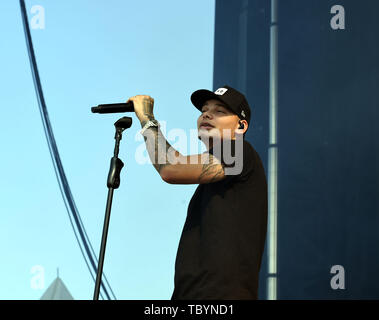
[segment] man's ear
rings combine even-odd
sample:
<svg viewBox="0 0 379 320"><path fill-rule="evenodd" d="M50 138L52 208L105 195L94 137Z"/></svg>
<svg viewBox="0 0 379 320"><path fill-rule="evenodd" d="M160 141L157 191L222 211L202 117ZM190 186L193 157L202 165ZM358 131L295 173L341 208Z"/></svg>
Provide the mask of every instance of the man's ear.
<svg viewBox="0 0 379 320"><path fill-rule="evenodd" d="M239 127L237 129L239 132L238 133L242 134L246 132L248 127L248 124L246 120L239 120Z"/></svg>

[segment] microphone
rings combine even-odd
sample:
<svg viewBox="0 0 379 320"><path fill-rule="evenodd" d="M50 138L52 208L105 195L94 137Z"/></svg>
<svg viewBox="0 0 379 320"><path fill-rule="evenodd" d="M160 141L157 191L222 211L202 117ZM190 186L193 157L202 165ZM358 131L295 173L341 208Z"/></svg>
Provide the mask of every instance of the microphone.
<svg viewBox="0 0 379 320"><path fill-rule="evenodd" d="M134 106L132 101L130 101L126 103L103 104L101 104L96 107L92 107L91 110L94 113L98 113L102 114L107 113L115 113L130 112L134 112Z"/></svg>

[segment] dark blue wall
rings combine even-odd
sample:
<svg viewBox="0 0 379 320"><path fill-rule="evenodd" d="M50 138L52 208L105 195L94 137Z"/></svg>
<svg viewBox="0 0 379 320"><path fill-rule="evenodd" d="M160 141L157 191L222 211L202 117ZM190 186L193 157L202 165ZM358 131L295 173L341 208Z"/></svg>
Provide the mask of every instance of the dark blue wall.
<svg viewBox="0 0 379 320"><path fill-rule="evenodd" d="M362 299L379 298L379 184L379 110L378 92L379 85L379 1L373 0L358 1L350 0L331 1L327 0L279 0L279 64L278 139L279 143L278 226L279 277L278 299ZM252 108L252 123L247 136L262 158L267 172L267 160L269 101L269 76L270 0L216 0L215 50L214 55L214 89L227 83L244 92ZM331 16L330 9L335 4L344 5L346 30L333 30L330 25ZM345 269L345 290L333 290L330 285L331 274L330 270L333 265L342 265ZM260 298L266 299L266 282L267 260L265 255L261 271Z"/></svg>

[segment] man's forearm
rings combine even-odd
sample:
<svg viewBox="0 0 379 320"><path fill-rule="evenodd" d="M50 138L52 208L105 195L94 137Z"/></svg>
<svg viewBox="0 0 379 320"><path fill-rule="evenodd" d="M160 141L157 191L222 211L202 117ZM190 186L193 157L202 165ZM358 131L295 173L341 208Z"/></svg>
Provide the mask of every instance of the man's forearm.
<svg viewBox="0 0 379 320"><path fill-rule="evenodd" d="M175 149L169 144L158 127L149 127L143 134L145 141L147 150L150 158L153 165L160 175L164 167L178 162L183 163L184 157ZM144 127L147 121L155 119L153 116L149 116L146 120L141 121L141 127Z"/></svg>

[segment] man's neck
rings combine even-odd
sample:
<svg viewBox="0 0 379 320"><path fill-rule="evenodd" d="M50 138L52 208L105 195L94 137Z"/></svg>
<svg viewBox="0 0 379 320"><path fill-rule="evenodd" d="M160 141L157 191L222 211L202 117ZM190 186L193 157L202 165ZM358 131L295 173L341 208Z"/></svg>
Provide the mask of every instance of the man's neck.
<svg viewBox="0 0 379 320"><path fill-rule="evenodd" d="M203 141L204 145L205 144L207 151L212 150L210 149L214 149L214 147L222 143L223 143L224 140L222 138L221 140L210 138L209 141ZM234 137L230 140L236 140L236 138Z"/></svg>

